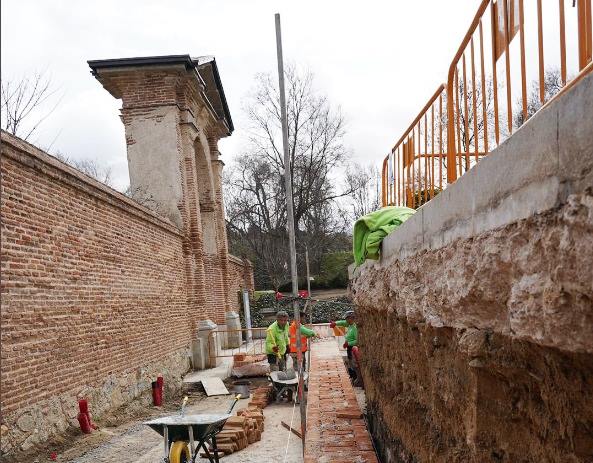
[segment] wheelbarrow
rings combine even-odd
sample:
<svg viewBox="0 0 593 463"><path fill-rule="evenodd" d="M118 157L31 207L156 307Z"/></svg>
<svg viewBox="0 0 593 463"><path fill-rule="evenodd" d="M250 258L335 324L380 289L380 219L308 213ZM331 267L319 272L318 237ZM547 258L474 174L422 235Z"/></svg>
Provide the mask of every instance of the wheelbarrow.
<svg viewBox="0 0 593 463"><path fill-rule="evenodd" d="M275 371L269 373L269 377L272 382L273 388L273 393L276 399L276 403L280 403L284 394L288 392L292 395L293 394L297 394L299 382L298 373L294 378L288 379L282 379L279 375L283 372ZM303 374L303 381L304 383L308 381L308 375L305 371ZM297 395L297 402L298 404L301 398Z"/></svg>
<svg viewBox="0 0 593 463"><path fill-rule="evenodd" d="M227 413L221 414L195 414L185 415L183 411L187 402L187 396L183 402L181 414L165 416L144 423L160 434L163 438L163 448L164 452L163 463L195 463L200 450L204 450L206 456L211 463L219 463L218 451L216 440L216 436L222 429L227 419L232 416L231 411L242 395L238 394L234 399ZM212 446L212 454L208 449L208 444Z"/></svg>

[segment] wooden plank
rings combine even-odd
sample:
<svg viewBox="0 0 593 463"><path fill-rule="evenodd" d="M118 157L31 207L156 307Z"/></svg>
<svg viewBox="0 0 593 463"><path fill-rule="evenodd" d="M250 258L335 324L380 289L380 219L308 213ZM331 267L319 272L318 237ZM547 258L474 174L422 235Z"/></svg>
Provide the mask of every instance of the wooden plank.
<svg viewBox="0 0 593 463"><path fill-rule="evenodd" d="M222 395L228 395L229 393L221 378L216 377L210 378L205 378L201 381L207 396Z"/></svg>
<svg viewBox="0 0 593 463"><path fill-rule="evenodd" d="M281 425L287 429L291 431L298 437L302 439L301 433L288 425L288 424L283 421L281 421Z"/></svg>

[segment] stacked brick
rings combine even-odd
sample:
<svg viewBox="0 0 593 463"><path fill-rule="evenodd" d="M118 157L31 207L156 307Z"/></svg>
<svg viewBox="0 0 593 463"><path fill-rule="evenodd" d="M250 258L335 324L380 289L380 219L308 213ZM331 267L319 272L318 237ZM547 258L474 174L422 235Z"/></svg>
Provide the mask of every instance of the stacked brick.
<svg viewBox="0 0 593 463"><path fill-rule="evenodd" d="M261 410L266 407L269 403L271 397L272 385L267 385L269 386L259 387L252 393L250 403L248 407L252 409L257 408Z"/></svg>
<svg viewBox="0 0 593 463"><path fill-rule="evenodd" d="M249 445L260 440L264 429L264 419L263 408L268 405L271 391L271 386L257 388L253 393L251 400L247 408L238 411L237 416L229 418L225 424L222 431L217 435L217 446L219 451L219 455L225 455L233 453L243 449Z"/></svg>
<svg viewBox="0 0 593 463"><path fill-rule="evenodd" d="M366 425L356 399L351 383L336 343L313 343L311 354L311 369L309 378L307 416L307 431L305 443L305 463L316 463L320 461L327 463L378 463Z"/></svg>
<svg viewBox="0 0 593 463"><path fill-rule="evenodd" d="M250 364L256 363L265 360L267 356L265 354L257 355L249 355L243 353L239 354L235 354L233 357L233 365L235 368Z"/></svg>

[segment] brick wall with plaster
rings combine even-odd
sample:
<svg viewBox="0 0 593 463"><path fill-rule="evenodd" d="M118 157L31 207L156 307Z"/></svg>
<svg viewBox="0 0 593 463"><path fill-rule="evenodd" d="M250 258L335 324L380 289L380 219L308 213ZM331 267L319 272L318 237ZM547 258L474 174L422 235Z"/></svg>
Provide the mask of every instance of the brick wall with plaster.
<svg viewBox="0 0 593 463"><path fill-rule="evenodd" d="M189 344L196 334L198 320L209 319L223 324L225 311L235 307L231 286L253 287L251 266L229 255L225 231L220 177L223 163L218 160L217 139L230 133L202 98L192 69L162 69L156 76L141 69L127 69L125 91L115 96L123 99L122 118L125 127L133 200L109 188L21 140L2 131L2 315L2 396L2 455L30 449L76 425L77 398L86 397L96 417L150 391L150 382L162 374L169 389L179 387L182 375L189 369Z"/></svg>

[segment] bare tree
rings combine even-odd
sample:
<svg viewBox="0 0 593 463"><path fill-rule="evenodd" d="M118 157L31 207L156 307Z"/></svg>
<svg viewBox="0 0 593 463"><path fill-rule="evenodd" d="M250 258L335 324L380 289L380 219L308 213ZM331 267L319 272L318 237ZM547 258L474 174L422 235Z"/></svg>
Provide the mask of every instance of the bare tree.
<svg viewBox="0 0 593 463"><path fill-rule="evenodd" d="M56 90L52 88L52 81L45 73L36 72L33 76L14 81L2 79L0 94L0 100L2 128L12 134L27 141L40 125L56 108L60 101L59 99L48 108L44 108L51 98L55 96Z"/></svg>
<svg viewBox="0 0 593 463"><path fill-rule="evenodd" d="M543 105L540 98L540 91L539 78L531 82L530 90L527 99L527 119L523 112L522 100L520 98L514 109L513 123L516 128L522 126L528 118L532 117ZM560 70L557 68L552 68L545 70L544 77L545 92L544 93L544 101L548 101L558 93L565 85L562 81Z"/></svg>
<svg viewBox="0 0 593 463"><path fill-rule="evenodd" d="M112 171L112 167L103 165L95 159L85 159L79 160L71 158L59 152L53 155L61 161L73 167L87 175L110 187L113 187Z"/></svg>
<svg viewBox="0 0 593 463"><path fill-rule="evenodd" d="M270 74L258 74L256 78L256 87L245 101L244 110L249 122L249 141L244 153L240 155L225 176L225 190L229 235L233 252L243 252L255 261L255 267L265 274L256 276L260 284L270 284L276 287L288 278L288 260L286 234L287 218L283 175L284 171L279 96L275 80ZM342 142L344 131L344 121L339 109L331 105L327 98L313 88L313 75L309 72L299 73L293 65L286 69L287 107L290 157L294 200L294 211L298 246L301 250L307 244L313 266L321 261L320 255L336 244L331 238L332 233L343 232L343 225L336 200L352 193L350 186L338 191L336 184L339 171L347 165L348 154Z"/></svg>
<svg viewBox="0 0 593 463"><path fill-rule="evenodd" d="M377 167L372 165L366 166L356 164L346 172L346 181L352 192L348 198L349 205L353 220L355 220L373 211L377 210L381 207L380 203L381 175Z"/></svg>

